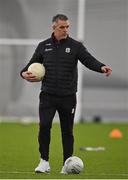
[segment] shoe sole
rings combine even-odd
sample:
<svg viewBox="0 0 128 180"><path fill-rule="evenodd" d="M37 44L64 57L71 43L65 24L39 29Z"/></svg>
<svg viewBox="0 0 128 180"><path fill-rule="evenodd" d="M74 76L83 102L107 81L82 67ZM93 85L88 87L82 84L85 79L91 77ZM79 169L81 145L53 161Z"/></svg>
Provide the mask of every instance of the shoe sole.
<svg viewBox="0 0 128 180"><path fill-rule="evenodd" d="M68 173L60 172L60 174L65 175L69 174Z"/></svg>
<svg viewBox="0 0 128 180"><path fill-rule="evenodd" d="M44 173L49 174L50 172L50 170L46 171L43 171L45 172L39 171L35 171L35 173Z"/></svg>

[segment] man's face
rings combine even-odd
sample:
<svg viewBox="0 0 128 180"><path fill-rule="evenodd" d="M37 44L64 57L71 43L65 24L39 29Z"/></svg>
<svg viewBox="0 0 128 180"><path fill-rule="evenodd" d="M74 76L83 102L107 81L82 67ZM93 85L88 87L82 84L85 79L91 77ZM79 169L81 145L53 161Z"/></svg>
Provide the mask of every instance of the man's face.
<svg viewBox="0 0 128 180"><path fill-rule="evenodd" d="M66 21L62 20L58 20L58 21L54 23L53 28L54 33L55 37L59 40L64 39L66 38L69 32L69 21L68 20Z"/></svg>

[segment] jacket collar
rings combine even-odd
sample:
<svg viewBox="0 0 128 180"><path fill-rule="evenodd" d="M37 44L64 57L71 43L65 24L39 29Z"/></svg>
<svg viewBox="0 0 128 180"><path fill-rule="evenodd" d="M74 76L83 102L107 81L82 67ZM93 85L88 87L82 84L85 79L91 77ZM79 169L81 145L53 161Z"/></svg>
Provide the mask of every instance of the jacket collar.
<svg viewBox="0 0 128 180"><path fill-rule="evenodd" d="M68 35L66 39L61 39L59 42L54 35L54 33L52 33L51 38L54 44L55 43L56 44L64 42L70 37Z"/></svg>

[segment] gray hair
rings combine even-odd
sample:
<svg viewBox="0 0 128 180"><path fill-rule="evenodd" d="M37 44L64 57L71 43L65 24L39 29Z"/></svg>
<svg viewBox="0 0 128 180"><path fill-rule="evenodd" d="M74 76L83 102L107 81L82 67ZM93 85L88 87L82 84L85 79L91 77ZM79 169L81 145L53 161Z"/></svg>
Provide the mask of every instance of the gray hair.
<svg viewBox="0 0 128 180"><path fill-rule="evenodd" d="M62 20L67 21L68 19L68 17L66 15L62 14L58 14L54 16L53 15L52 22L53 23L54 23L58 21L58 20Z"/></svg>

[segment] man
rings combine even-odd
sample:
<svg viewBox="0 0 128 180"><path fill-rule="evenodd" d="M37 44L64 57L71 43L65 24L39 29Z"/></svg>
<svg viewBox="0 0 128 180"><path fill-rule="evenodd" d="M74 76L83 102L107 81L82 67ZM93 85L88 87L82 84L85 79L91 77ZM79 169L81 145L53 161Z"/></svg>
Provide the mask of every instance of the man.
<svg viewBox="0 0 128 180"><path fill-rule="evenodd" d="M111 68L103 64L95 59L87 50L83 45L83 44L73 39L68 35L69 27L69 22L68 17L62 14L58 14L52 18L53 26L53 32L50 38L40 43L39 44L33 56L30 61L27 65L21 72L21 76L26 80L30 82L38 82L37 78L31 73L27 71L29 65L35 62L43 63L45 67L46 71L45 77L42 81L41 94L40 92L39 114L40 121L39 126L39 134L38 138L39 144L39 149L41 157L40 163L35 170L35 172L50 172L49 157L50 131L52 125L52 121L54 117L56 111L58 111L59 116L60 120L62 139L63 151L63 164L65 160L73 154L73 144L74 140L73 135L73 130L74 118L76 106L77 79L77 66L78 60L84 65L88 68L94 71L104 73L108 76L110 75L112 71ZM63 165L61 173L66 173Z"/></svg>

